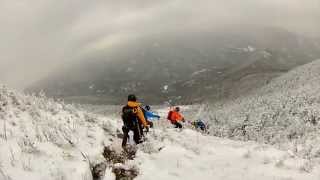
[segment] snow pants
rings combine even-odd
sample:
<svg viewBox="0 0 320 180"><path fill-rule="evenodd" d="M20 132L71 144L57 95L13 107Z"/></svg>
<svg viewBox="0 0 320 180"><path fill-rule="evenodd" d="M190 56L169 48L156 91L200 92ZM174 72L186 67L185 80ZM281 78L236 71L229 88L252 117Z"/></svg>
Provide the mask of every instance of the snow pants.
<svg viewBox="0 0 320 180"><path fill-rule="evenodd" d="M182 124L178 122L172 122L173 126L174 124L176 129L177 128L181 129L182 128Z"/></svg>
<svg viewBox="0 0 320 180"><path fill-rule="evenodd" d="M122 143L122 147L125 147L129 138L129 132L132 131L133 131L133 139L136 144L137 144L141 143L141 139L140 128L138 127L129 128L125 126L123 126L122 129L124 135L123 138Z"/></svg>

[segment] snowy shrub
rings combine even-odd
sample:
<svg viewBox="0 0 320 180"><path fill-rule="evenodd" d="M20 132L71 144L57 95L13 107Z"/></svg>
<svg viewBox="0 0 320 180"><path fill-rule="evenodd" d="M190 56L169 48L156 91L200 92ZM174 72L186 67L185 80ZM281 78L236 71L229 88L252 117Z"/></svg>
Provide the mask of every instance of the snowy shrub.
<svg viewBox="0 0 320 180"><path fill-rule="evenodd" d="M104 178L106 169L107 169L107 165L106 164L102 162L103 163L100 163L96 165L93 166L92 173L93 180L102 180Z"/></svg>
<svg viewBox="0 0 320 180"><path fill-rule="evenodd" d="M83 154L88 154L84 151L88 151L92 157L101 156L104 140L111 138L111 133L116 131L117 123L105 123L110 120L89 113L84 110L80 110L73 106L45 97L44 92L37 95L26 95L9 89L4 86L0 86L0 121L1 153L7 153L8 157L4 156L0 157L0 162L3 162L3 167L0 171L0 179L9 179L13 176L11 168L16 168L22 174L41 174L49 180L54 179L81 179L90 170L87 164L83 166ZM79 170L75 171L69 169L74 166L76 162ZM101 124L106 124L105 129L108 131L103 131ZM10 170L8 175L4 173Z"/></svg>
<svg viewBox="0 0 320 180"><path fill-rule="evenodd" d="M118 163L114 165L112 170L116 177L116 180L132 180L138 176L139 174L139 170L136 166L132 165L131 166Z"/></svg>
<svg viewBox="0 0 320 180"><path fill-rule="evenodd" d="M103 155L106 160L111 164L120 163L124 163L125 161L125 157L120 154L110 146L108 146L104 148Z"/></svg>
<svg viewBox="0 0 320 180"><path fill-rule="evenodd" d="M242 140L251 140L277 145L281 148L287 148L294 144L301 144L301 148L297 149L298 154L305 157L319 157L320 139L315 137L320 136L320 127L319 123L320 119L320 84L320 60L298 68L274 80L265 86L257 90L251 94L234 99L230 99L212 104L204 104L200 114L209 120L211 134L222 137L227 137Z"/></svg>
<svg viewBox="0 0 320 180"><path fill-rule="evenodd" d="M18 144L22 152L29 153L35 153L39 152L39 151L36 146L35 143L36 142L34 142L27 136L25 137L20 139L20 141L18 141Z"/></svg>

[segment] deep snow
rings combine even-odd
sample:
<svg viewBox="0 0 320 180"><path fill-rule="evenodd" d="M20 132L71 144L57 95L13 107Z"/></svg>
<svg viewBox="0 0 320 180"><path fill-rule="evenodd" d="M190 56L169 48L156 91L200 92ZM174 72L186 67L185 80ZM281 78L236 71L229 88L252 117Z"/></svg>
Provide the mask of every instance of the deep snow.
<svg viewBox="0 0 320 180"><path fill-rule="evenodd" d="M0 100L1 104L0 117L1 122L0 135L0 180L19 180L24 179L29 180L37 180L64 179L68 180L77 179L91 179L91 174L88 160L90 159L90 163L103 160L102 153L104 145L110 143L110 139L116 134L117 122L113 120L83 111L79 110L73 106L62 103L58 103L44 97L27 96L17 92L9 90L4 87L0 87Z"/></svg>
<svg viewBox="0 0 320 180"><path fill-rule="evenodd" d="M92 180L90 166L105 161L102 155L104 146L113 146L117 151L121 151L120 143L121 139L117 137L118 131L122 125L119 115L113 107L107 108L108 115L101 115L89 113L82 109L43 97L27 96L17 92L1 87L0 92L1 109L0 148L0 180L19 180L23 179L38 180ZM278 150L274 147L253 142L243 142L214 137L202 134L192 129L185 128L181 131L173 128L165 119L167 108L156 110L163 118L155 123L155 128L148 133L146 142L138 147L136 159L127 161L124 165L116 164L116 166L131 167L136 166L139 170L137 180L162 179L174 180L179 179L203 179L225 179L241 179L245 180L254 179L279 179L284 180L303 179L308 180L320 178L319 167L314 161L299 158L293 152ZM190 106L183 106L182 110L190 120L199 113ZM104 180L115 179L110 167L106 171Z"/></svg>
<svg viewBox="0 0 320 180"><path fill-rule="evenodd" d="M190 129L186 129L181 132L173 129L169 129L163 132L157 131L151 141L152 146L162 147L161 151L157 153L146 153L140 150L136 161L140 168L142 174L136 179L140 180L157 179L165 179L176 180L180 179L191 180L199 179L234 180L253 180L257 179L266 180L287 180L302 179L306 180L311 179L315 180L320 178L319 168L315 169L310 173L306 172L309 161L300 159L288 152L278 150L273 147L265 145L261 145L254 142L244 142L234 141L213 137L203 135Z"/></svg>

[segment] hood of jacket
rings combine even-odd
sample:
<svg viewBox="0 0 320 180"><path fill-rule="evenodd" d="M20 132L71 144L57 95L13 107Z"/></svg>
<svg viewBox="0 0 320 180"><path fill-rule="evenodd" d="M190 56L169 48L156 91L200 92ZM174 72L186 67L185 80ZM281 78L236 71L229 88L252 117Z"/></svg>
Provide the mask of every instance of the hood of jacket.
<svg viewBox="0 0 320 180"><path fill-rule="evenodd" d="M134 107L138 107L141 106L141 103L130 101L128 101L128 106L134 108Z"/></svg>

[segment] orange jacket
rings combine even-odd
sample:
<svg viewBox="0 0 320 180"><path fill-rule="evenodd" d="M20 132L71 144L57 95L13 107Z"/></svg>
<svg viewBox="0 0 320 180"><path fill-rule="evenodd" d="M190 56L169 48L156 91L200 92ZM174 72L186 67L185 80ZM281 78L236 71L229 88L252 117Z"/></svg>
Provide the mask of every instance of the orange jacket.
<svg viewBox="0 0 320 180"><path fill-rule="evenodd" d="M170 120L173 122L176 122L184 120L184 118L180 113L176 111L172 111L171 118Z"/></svg>
<svg viewBox="0 0 320 180"><path fill-rule="evenodd" d="M128 104L129 107L136 109L137 112L135 112L137 115L140 122L141 123L145 126L143 127L147 127L148 125L146 120L144 116L144 114L141 108L140 107L141 104L137 102L129 101Z"/></svg>

